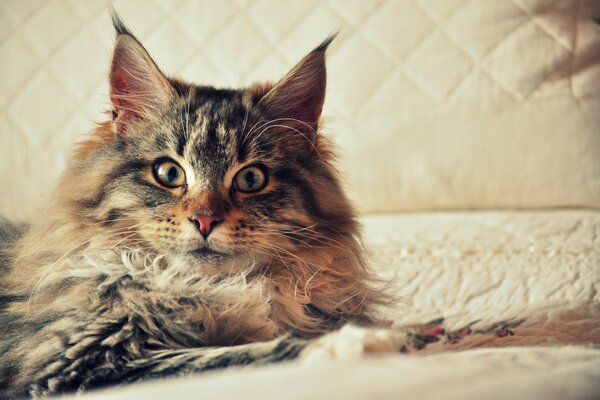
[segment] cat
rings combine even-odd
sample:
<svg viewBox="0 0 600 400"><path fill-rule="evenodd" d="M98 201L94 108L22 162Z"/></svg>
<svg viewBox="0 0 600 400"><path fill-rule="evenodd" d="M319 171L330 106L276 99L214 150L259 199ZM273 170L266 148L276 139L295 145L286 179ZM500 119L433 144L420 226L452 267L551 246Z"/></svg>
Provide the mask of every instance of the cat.
<svg viewBox="0 0 600 400"><path fill-rule="evenodd" d="M29 227L0 223L1 257L0 264L0 398L49 395L239 365L267 363L339 351L329 334L353 336L363 348L398 351L403 338L382 335L376 328L347 328L349 321L362 326L377 326L381 321L376 308L389 302L389 296L377 287L376 280L366 267L355 213L340 184L331 143L321 134L319 125L326 89L325 55L333 35L313 50L278 82L257 84L241 89L217 89L167 77L115 13L111 13L117 37L109 73L111 117L78 146L45 208Z"/></svg>

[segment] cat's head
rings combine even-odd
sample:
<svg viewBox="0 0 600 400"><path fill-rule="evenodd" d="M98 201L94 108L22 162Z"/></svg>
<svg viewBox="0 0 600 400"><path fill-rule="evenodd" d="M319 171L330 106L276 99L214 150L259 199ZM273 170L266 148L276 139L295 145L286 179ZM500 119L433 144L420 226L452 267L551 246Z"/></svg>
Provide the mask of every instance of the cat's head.
<svg viewBox="0 0 600 400"><path fill-rule="evenodd" d="M122 233L114 239L122 245L134 244L174 259L184 259L189 265L212 266L223 269L239 268L255 264L267 265L274 260L280 265L320 248L336 249L341 254L347 251L344 238L353 239L357 229L352 210L339 184L327 141L319 132L319 121L324 101L326 84L325 52L332 39L328 39L302 59L291 71L275 84L260 84L241 89L219 89L185 83L164 75L138 40L115 18L117 35L110 73L110 96L113 107L112 120L103 124L79 149L59 188L75 215L104 234Z"/></svg>

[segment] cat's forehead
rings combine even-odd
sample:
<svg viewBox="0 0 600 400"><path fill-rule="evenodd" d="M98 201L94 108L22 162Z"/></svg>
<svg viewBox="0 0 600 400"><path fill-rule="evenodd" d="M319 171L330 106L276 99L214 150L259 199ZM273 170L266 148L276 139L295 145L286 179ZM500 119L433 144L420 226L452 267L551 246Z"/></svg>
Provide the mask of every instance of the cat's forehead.
<svg viewBox="0 0 600 400"><path fill-rule="evenodd" d="M248 120L248 110L244 105L242 98L242 92L231 90L220 90L209 88L194 88L196 89L183 96L179 105L178 120L175 125L175 129L182 131L183 140L179 145L178 151L183 158L204 175L217 178L223 175L227 169L235 160L239 138Z"/></svg>

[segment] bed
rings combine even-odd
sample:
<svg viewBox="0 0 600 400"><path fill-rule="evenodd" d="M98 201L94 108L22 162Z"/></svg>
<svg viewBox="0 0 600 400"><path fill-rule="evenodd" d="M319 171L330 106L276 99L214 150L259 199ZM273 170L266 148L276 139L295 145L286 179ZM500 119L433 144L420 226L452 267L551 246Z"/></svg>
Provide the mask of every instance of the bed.
<svg viewBox="0 0 600 400"><path fill-rule="evenodd" d="M371 265L400 299L385 315L412 336L409 352L334 363L307 364L295 363L212 373L90 393L83 398L112 398L377 399L412 397L427 399L494 399L498 398L593 399L600 397L600 50L600 4L594 0L387 1L158 1L114 1L114 6L167 73L226 87L279 76L332 31L342 29L328 54L329 81L323 133L333 139L340 149L339 168L346 178L348 191L363 217L365 247ZM32 218L62 168L72 143L83 138L106 106L106 75L112 39L106 1L54 1L0 2L0 187L11 188L0 196L0 213L18 221Z"/></svg>

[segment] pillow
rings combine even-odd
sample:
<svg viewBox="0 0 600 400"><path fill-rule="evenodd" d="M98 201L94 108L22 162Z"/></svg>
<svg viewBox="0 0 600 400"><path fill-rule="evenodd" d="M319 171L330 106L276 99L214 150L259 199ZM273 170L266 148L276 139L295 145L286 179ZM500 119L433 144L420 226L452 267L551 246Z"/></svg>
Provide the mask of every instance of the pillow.
<svg viewBox="0 0 600 400"><path fill-rule="evenodd" d="M173 2L164 0L145 3L141 11L139 2L116 2L115 7L166 73L192 80L226 87L281 77L296 61L335 29L342 31L328 52L329 85L322 130L341 147L340 169L346 179L351 196L364 213L446 209L569 207L600 207L600 29L594 18L600 16L598 3L592 0L430 1L339 2L335 1ZM0 187L0 213L18 219L30 216L62 169L72 144L86 135L108 104L106 78L113 35L106 5L93 2L13 2L0 5Z"/></svg>

